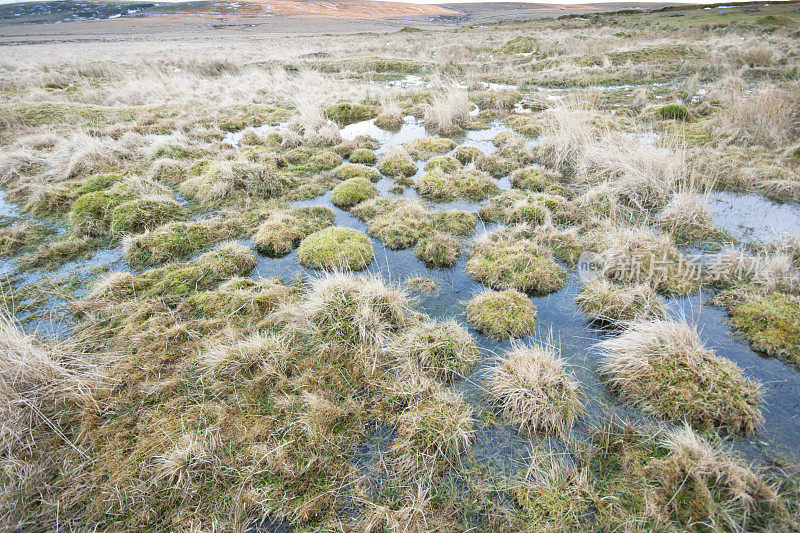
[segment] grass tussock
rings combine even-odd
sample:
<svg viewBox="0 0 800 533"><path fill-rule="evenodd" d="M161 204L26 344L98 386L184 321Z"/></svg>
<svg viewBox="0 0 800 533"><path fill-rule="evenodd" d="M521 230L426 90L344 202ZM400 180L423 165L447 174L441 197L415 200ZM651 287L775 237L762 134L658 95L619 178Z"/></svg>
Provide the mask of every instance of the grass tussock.
<svg viewBox="0 0 800 533"><path fill-rule="evenodd" d="M755 349L776 357L780 357L796 365L800 364L800 300L797 296L779 293L763 295L749 293L732 295L723 293L720 297L730 314L730 324L747 339Z"/></svg>
<svg viewBox="0 0 800 533"><path fill-rule="evenodd" d="M469 332L452 319L444 322L430 321L408 328L398 339L391 351L399 366L412 365L434 379L447 382L463 377L472 367L478 359L478 348Z"/></svg>
<svg viewBox="0 0 800 533"><path fill-rule="evenodd" d="M687 419L696 428L722 428L731 432L753 433L763 420L760 409L761 393L760 386L753 380L744 376L736 364L715 354L703 346L695 329L684 321L656 320L633 323L618 336L601 342L598 347L601 355L600 369L611 387L625 399L639 406L647 412L673 420Z"/></svg>
<svg viewBox="0 0 800 533"><path fill-rule="evenodd" d="M759 145L771 148L785 145L789 140L793 116L792 101L787 93L773 86L766 85L750 90L742 79L737 77L730 77L722 81L720 92L725 106L720 118L722 131L734 143L746 145Z"/></svg>
<svg viewBox="0 0 800 533"><path fill-rule="evenodd" d="M467 304L466 313L469 324L485 335L500 340L511 337L519 337L531 333L535 328L537 312L536 308L526 295L512 289L500 291L487 290L473 297Z"/></svg>
<svg viewBox="0 0 800 533"><path fill-rule="evenodd" d="M331 208L320 206L298 208L290 211L277 210L271 213L259 226L253 237L253 244L258 252L271 257L280 257L286 255L299 245L302 240L311 234L326 228L333 224L335 216Z"/></svg>
<svg viewBox="0 0 800 533"><path fill-rule="evenodd" d="M523 432L533 434L540 432L553 433L563 435L571 430L576 420L584 411L583 400L576 381L565 373L558 349L549 343L521 344L516 346L498 362L487 381L487 395L500 412L503 418Z"/></svg>
<svg viewBox="0 0 800 533"><path fill-rule="evenodd" d="M426 126L432 131L439 133L453 133L461 130L470 119L470 113L471 105L467 94L460 90L451 90L445 93L438 93L433 96L430 103L425 106L424 111L424 121Z"/></svg>
<svg viewBox="0 0 800 533"><path fill-rule="evenodd" d="M348 228L331 227L315 232L303 239L297 253L298 262L303 265L314 269L345 270L362 270L370 264L374 257L374 251L372 243L368 237L359 231Z"/></svg>
<svg viewBox="0 0 800 533"><path fill-rule="evenodd" d="M335 205L342 208L347 208L368 199L378 195L377 187L368 179L360 177L351 178L337 185L334 188L331 195L331 202Z"/></svg>
<svg viewBox="0 0 800 533"><path fill-rule="evenodd" d="M492 288L500 290L513 289L529 294L540 295L556 291L564 287L566 272L553 258L552 253L549 249L530 240L517 240L507 239L501 232L487 237L474 244L470 252L470 258L465 267L467 274L474 279Z"/></svg>
<svg viewBox="0 0 800 533"><path fill-rule="evenodd" d="M758 528L768 522L788 524L786 510L778 504L775 488L718 439L703 437L686 425L660 432L650 429L613 421L594 428L590 445L578 448L578 460L595 476L591 492L597 495L587 499L595 505L597 522L610 529L640 527L659 529L673 523L698 524L721 530L738 530L744 527ZM604 498L599 495L613 496Z"/></svg>
<svg viewBox="0 0 800 533"><path fill-rule="evenodd" d="M592 321L622 328L626 322L641 321L654 318L662 318L666 312L666 307L658 297L657 293L648 285L617 285L604 278L585 284L576 299L576 303L583 313L587 315Z"/></svg>
<svg viewBox="0 0 800 533"><path fill-rule="evenodd" d="M81 466L88 458L85 445L80 442L76 430L81 418L81 409L93 410L92 396L106 385L98 370L77 353L75 345L65 344L48 346L23 333L4 310L0 317L0 408L3 420L0 442L0 478L2 482L0 521L7 528L33 528L56 529L59 523L59 505L47 495L49 489L71 491L69 475L79 475Z"/></svg>
<svg viewBox="0 0 800 533"><path fill-rule="evenodd" d="M398 422L398 435L389 449L389 455L395 457L395 467L400 473L410 476L430 476L440 472L459 467L464 453L474 439L475 432L472 419L472 410L458 394L448 391L433 393L429 398L415 404L400 415Z"/></svg>

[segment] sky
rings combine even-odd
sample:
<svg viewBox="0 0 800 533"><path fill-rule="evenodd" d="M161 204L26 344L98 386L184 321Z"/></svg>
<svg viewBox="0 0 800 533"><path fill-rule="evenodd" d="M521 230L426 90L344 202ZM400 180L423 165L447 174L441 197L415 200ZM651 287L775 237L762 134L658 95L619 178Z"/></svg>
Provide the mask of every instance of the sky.
<svg viewBox="0 0 800 533"><path fill-rule="evenodd" d="M405 3L431 4L454 3L468 3L485 2L489 3L504 2L513 2L516 0L384 0ZM527 0L527 3L538 4L564 4L605 3L619 3L625 0L588 0L584 2L576 0L572 0L532 1ZM186 1L190 0L123 0L126 2L145 2L168 3ZM0 4L8 4L22 2L28 3L42 1L46 0L0 0ZM703 3L703 0L666 0L672 3Z"/></svg>

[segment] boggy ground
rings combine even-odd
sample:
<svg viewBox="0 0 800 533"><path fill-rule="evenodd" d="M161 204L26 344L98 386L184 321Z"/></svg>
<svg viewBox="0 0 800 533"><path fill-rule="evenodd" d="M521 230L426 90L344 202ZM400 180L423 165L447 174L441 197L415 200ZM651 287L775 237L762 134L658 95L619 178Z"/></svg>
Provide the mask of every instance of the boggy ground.
<svg viewBox="0 0 800 533"><path fill-rule="evenodd" d="M399 32L387 35L276 37L256 42L14 47L1 64L0 257L5 307L0 344L2 431L0 518L6 529L230 530L289 527L297 531L626 530L793 530L798 526L798 295L800 168L797 15L792 4L747 9L677 10L493 25L450 32ZM603 269L587 272L584 251Z"/></svg>

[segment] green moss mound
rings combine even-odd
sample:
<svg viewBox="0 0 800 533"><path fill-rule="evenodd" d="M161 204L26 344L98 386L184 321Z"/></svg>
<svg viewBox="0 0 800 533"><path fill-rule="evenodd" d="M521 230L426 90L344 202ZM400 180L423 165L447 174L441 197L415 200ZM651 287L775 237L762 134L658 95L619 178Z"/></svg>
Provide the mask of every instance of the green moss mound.
<svg viewBox="0 0 800 533"><path fill-rule="evenodd" d="M377 157L374 151L364 148L360 148L355 150L349 154L348 158L350 162L355 163L369 165L373 165L377 161Z"/></svg>
<svg viewBox="0 0 800 533"><path fill-rule="evenodd" d="M467 303L466 312L469 324L485 335L498 340L526 335L532 332L535 328L537 313L536 308L526 295L514 289L500 291L486 291L477 295Z"/></svg>
<svg viewBox="0 0 800 533"><path fill-rule="evenodd" d="M693 117L690 111L684 106L680 104L668 104L661 107L657 110L657 114L660 118L664 119L684 121L690 121Z"/></svg>
<svg viewBox="0 0 800 533"><path fill-rule="evenodd" d="M333 270L342 270L347 269L355 271L364 269L371 263L374 257L373 245L368 236L356 230L348 228L332 227L314 233L305 238L301 243L297 253L297 259L303 265L310 268Z"/></svg>
<svg viewBox="0 0 800 533"><path fill-rule="evenodd" d="M362 177L355 177L347 180L337 185L334 188L331 195L331 202L338 207L347 208L378 195L378 189L370 180Z"/></svg>
<svg viewBox="0 0 800 533"><path fill-rule="evenodd" d="M731 323L735 329L742 333L755 349L762 351L772 356L781 357L800 367L800 297L784 294L772 294L765 296L752 296L730 307Z"/></svg>
<svg viewBox="0 0 800 533"><path fill-rule="evenodd" d="M103 190L88 193L79 197L72 206L69 216L71 226L74 232L91 236L98 236L107 232L110 224L111 216L115 208L124 202L126 198L118 194Z"/></svg>
<svg viewBox="0 0 800 533"><path fill-rule="evenodd" d="M541 295L557 291L563 287L566 279L566 272L553 258L549 251L529 241L518 241L514 242L501 240L496 242L491 241L480 243L473 247L466 269L467 274L477 281L495 289L514 289L528 294Z"/></svg>
<svg viewBox="0 0 800 533"><path fill-rule="evenodd" d="M289 211L277 211L273 213L261 224L253 237L253 243L257 251L269 257L281 257L291 252L307 236L333 224L335 215L332 209L324 206L308 206Z"/></svg>
<svg viewBox="0 0 800 533"><path fill-rule="evenodd" d="M345 163L338 167L334 171L334 175L337 179L346 180L359 177L369 179L370 181L377 182L380 178L380 173L375 168L359 163Z"/></svg>
<svg viewBox="0 0 800 533"><path fill-rule="evenodd" d="M328 118L342 125L345 125L373 118L378 114L377 108L373 106L348 103L341 103L330 106L324 110L324 115Z"/></svg>

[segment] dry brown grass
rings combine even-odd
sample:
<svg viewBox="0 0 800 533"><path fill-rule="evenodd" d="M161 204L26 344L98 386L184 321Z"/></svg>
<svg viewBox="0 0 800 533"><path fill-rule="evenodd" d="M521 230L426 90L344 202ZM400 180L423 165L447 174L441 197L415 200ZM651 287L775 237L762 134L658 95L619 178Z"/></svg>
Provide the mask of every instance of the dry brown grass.
<svg viewBox="0 0 800 533"><path fill-rule="evenodd" d="M533 434L540 432L550 432L562 435L570 431L578 417L582 414L584 409L582 395L575 380L566 374L557 347L549 343L527 344L516 345L507 356L498 361L498 366L494 368L487 382L487 394L500 411L503 418L523 432Z"/></svg>
<svg viewBox="0 0 800 533"><path fill-rule="evenodd" d="M725 107L720 119L722 131L734 143L746 145L760 145L770 148L784 146L791 138L792 119L798 114L788 93L774 86L764 85L751 90L740 77L732 76L722 81L720 91Z"/></svg>
<svg viewBox="0 0 800 533"><path fill-rule="evenodd" d="M632 323L621 335L603 341L598 345L601 357L600 369L612 388L620 393L623 398L632 402L647 412L674 420L686 419L699 428L723 428L733 432L753 433L763 420L760 409L761 393L760 386L753 380L744 376L741 369L733 362L717 355L703 346L695 328L684 321L656 320Z"/></svg>

